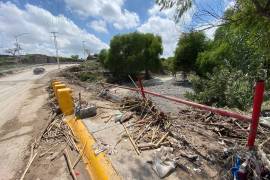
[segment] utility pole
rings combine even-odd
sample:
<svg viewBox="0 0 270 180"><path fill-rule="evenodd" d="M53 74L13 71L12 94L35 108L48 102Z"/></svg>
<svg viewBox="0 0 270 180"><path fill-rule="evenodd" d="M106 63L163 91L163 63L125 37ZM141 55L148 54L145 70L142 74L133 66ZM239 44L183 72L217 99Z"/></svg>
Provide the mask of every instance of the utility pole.
<svg viewBox="0 0 270 180"><path fill-rule="evenodd" d="M59 32L50 32L53 34L54 42L56 53L57 62L58 66L58 69L60 69L60 64L59 60L58 51L57 41L56 37L57 39L56 34Z"/></svg>
<svg viewBox="0 0 270 180"><path fill-rule="evenodd" d="M85 50L85 44L83 44L87 41L82 41L83 48L83 52L85 60L87 59L85 53L86 53Z"/></svg>
<svg viewBox="0 0 270 180"><path fill-rule="evenodd" d="M17 52L18 56L17 54L17 60L18 62L21 61L20 54L20 50L22 50L22 49L19 43L18 38L24 35L30 34L28 33L20 33L22 34L17 34L14 36L15 40L15 54L17 50L18 54Z"/></svg>

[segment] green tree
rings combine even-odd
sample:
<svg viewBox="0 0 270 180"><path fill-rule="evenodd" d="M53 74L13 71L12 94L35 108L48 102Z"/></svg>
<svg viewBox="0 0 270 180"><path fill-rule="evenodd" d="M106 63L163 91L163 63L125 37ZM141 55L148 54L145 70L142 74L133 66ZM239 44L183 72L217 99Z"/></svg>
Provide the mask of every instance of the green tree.
<svg viewBox="0 0 270 180"><path fill-rule="evenodd" d="M207 46L207 43L205 35L201 32L191 32L189 33L184 33L180 38L178 42L178 45L175 51L174 68L177 70L181 70L187 73L188 72L195 70L196 72L196 60L198 56L198 54L204 50Z"/></svg>
<svg viewBox="0 0 270 180"><path fill-rule="evenodd" d="M79 55L71 55L71 58L75 60L78 60L79 59Z"/></svg>
<svg viewBox="0 0 270 180"><path fill-rule="evenodd" d="M155 36L152 34L148 33L142 35L144 40L143 42L146 44L144 44L143 57L143 61L145 73L146 80L150 78L149 70L157 70L161 68L161 66L160 57L159 57L163 50L162 47L162 40L160 36Z"/></svg>
<svg viewBox="0 0 270 180"><path fill-rule="evenodd" d="M172 73L172 75L175 75L176 71L173 64L174 62L174 57L168 57L168 58L163 60L162 63L163 69L168 71Z"/></svg>
<svg viewBox="0 0 270 180"><path fill-rule="evenodd" d="M99 54L98 57L98 59L103 66L105 62L108 57L108 50L106 49L102 49Z"/></svg>
<svg viewBox="0 0 270 180"><path fill-rule="evenodd" d="M255 14L261 16L270 20L270 0L236 0L237 5L238 7L242 7L242 9L249 10L249 12L253 11L252 12L251 14L245 14L245 16L251 16ZM156 3L160 5L161 7L161 9L176 8L175 20L176 18L177 22L182 16L185 12L191 8L193 3L196 3L195 0L156 0ZM211 13L210 11L208 14L216 16L213 8ZM219 0L221 1L223 0Z"/></svg>
<svg viewBox="0 0 270 180"><path fill-rule="evenodd" d="M133 75L137 75L140 71L145 70L146 77L149 77L149 71L159 69L161 65L159 57L162 52L162 42L160 37L149 33L145 34L136 32L127 34L119 35L113 37L110 43L110 47L108 57L105 62L105 66L112 72L114 76L119 77L127 76L129 74Z"/></svg>
<svg viewBox="0 0 270 180"><path fill-rule="evenodd" d="M199 54L196 63L200 71L205 76L201 77L196 77L192 79L194 93L187 95L190 97L202 103L205 103L210 105L234 107L244 110L248 110L252 102L252 95L254 82L259 79L266 79L266 89L269 90L269 76L265 76L265 72L269 73L269 61L270 57L269 52L269 35L270 22L266 21L263 17L253 15L257 18L250 17L243 20L241 24L237 25L233 23L229 23L217 29L214 40L209 48L205 51ZM229 11L225 13L225 16L229 16L229 19L242 19L243 15L241 10L237 11Z"/></svg>

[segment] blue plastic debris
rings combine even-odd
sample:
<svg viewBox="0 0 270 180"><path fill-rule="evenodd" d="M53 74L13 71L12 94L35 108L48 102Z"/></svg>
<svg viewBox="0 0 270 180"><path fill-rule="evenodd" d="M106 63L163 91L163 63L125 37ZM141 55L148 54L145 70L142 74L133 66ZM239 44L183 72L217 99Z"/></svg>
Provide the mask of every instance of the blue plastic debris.
<svg viewBox="0 0 270 180"><path fill-rule="evenodd" d="M239 180L238 173L239 170L241 165L240 157L238 155L236 156L236 160L235 164L231 169L232 174L234 179Z"/></svg>

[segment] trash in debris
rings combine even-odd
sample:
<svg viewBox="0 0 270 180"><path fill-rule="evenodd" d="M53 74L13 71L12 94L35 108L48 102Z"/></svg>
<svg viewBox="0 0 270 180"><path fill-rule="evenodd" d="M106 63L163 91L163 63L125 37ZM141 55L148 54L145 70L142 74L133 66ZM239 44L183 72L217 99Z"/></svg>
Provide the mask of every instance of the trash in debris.
<svg viewBox="0 0 270 180"><path fill-rule="evenodd" d="M95 141L97 142L93 145L94 152L96 156L102 152L103 152L109 149L109 145L99 141Z"/></svg>
<svg viewBox="0 0 270 180"><path fill-rule="evenodd" d="M41 67L36 67L38 68L34 68L33 73L34 74L36 75L41 74L45 72L45 68Z"/></svg>
<svg viewBox="0 0 270 180"><path fill-rule="evenodd" d="M117 122L121 122L120 121L123 115L123 113L119 111L118 111L114 114L114 118L113 119L115 123Z"/></svg>
<svg viewBox="0 0 270 180"><path fill-rule="evenodd" d="M75 116L81 119L83 119L95 116L97 112L96 111L96 106L94 105L88 105L87 107L78 109L76 108Z"/></svg>
<svg viewBox="0 0 270 180"><path fill-rule="evenodd" d="M122 123L132 118L134 113L130 112L126 112L126 113L120 115L119 113L114 120L115 122L119 122Z"/></svg>
<svg viewBox="0 0 270 180"><path fill-rule="evenodd" d="M166 147L162 146L161 148L157 150L154 154L154 157L152 163L152 167L155 172L160 178L164 178L165 177L173 171L175 170L176 166L177 165L175 160L173 158L172 151L173 153L173 148L169 147Z"/></svg>
<svg viewBox="0 0 270 180"><path fill-rule="evenodd" d="M236 155L240 155L241 158L246 156L247 151L246 146L246 138L250 122L240 121L235 119L218 115L210 112L191 108L184 108L179 110L178 116L172 116L163 112L149 99L143 99L137 96L129 96L123 98L120 105L123 113L119 112L114 115L116 122L120 122L121 118L128 112L134 112L133 118L128 120L127 127L134 142L134 147L141 151L156 149L164 146L169 147L174 149L171 158L160 158L155 154L152 163L152 167L159 177L164 177L174 170L176 166L191 174L193 173L202 174L206 177L212 177L213 172L209 171L210 168L217 172L217 178L226 177L225 179L232 179L232 174L228 175L235 162L233 160ZM257 142L263 142L270 134L270 129L265 126L259 126L257 136ZM249 169L248 172L254 174L249 177L256 177L252 169ZM269 156L268 152L265 157Z"/></svg>
<svg viewBox="0 0 270 180"><path fill-rule="evenodd" d="M197 173L201 173L202 170L199 168L193 168L193 171Z"/></svg>
<svg viewBox="0 0 270 180"><path fill-rule="evenodd" d="M270 128L270 117L260 117L260 124Z"/></svg>
<svg viewBox="0 0 270 180"><path fill-rule="evenodd" d="M99 97L109 100L116 102L120 102L121 100L121 98L111 93L110 92L108 89L104 89L99 93L98 97Z"/></svg>

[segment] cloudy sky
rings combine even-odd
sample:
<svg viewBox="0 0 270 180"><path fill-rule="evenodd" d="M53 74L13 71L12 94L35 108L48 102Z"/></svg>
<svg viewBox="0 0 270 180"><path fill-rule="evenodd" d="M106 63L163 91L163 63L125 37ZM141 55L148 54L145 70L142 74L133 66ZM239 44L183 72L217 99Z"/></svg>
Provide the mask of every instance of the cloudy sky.
<svg viewBox="0 0 270 180"><path fill-rule="evenodd" d="M114 35L136 31L143 32L149 32L162 36L164 52L163 56L167 57L173 55L180 34L193 28L198 27L204 28L205 24L219 24L218 19L207 15L207 11L214 12L215 16L222 16L223 12L234 4L232 0L196 0L192 8L182 17L177 24L174 20L174 9L166 10L160 12L160 7L156 5L154 0L8 0L0 0L0 54L4 52L6 49L14 47L15 40L15 36L19 35L18 39L23 49L23 53L38 53L50 55L54 55L55 53L52 35L50 32L57 32L57 38L60 54L63 56L68 56L76 54L83 56L83 41L85 41L84 46L93 53L99 52L101 49L109 47L110 40ZM209 38L213 38L215 28L204 31Z"/></svg>

